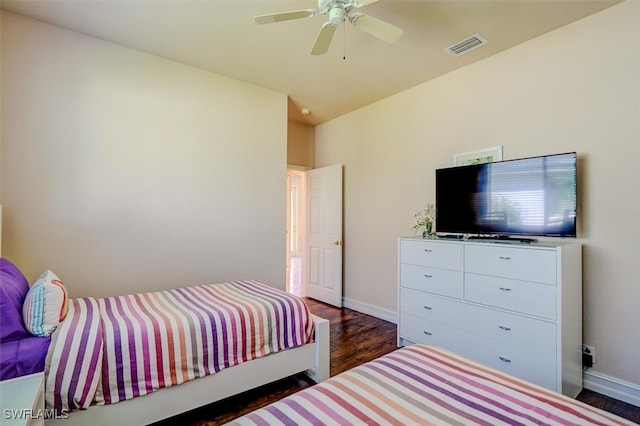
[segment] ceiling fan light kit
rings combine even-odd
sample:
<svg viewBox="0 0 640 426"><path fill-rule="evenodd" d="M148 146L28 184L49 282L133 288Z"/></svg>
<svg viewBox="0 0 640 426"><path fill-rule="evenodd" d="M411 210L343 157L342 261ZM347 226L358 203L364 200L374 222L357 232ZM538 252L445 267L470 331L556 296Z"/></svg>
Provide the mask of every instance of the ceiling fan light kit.
<svg viewBox="0 0 640 426"><path fill-rule="evenodd" d="M332 40L337 26L347 20L356 27L388 43L394 42L400 38L403 33L402 29L379 19L360 13L349 14L353 10L376 2L378 0L318 0L318 10L298 10L255 16L255 23L264 24L302 18L312 17L320 14L327 15L328 19L322 26L311 51L311 55L320 55L327 52Z"/></svg>

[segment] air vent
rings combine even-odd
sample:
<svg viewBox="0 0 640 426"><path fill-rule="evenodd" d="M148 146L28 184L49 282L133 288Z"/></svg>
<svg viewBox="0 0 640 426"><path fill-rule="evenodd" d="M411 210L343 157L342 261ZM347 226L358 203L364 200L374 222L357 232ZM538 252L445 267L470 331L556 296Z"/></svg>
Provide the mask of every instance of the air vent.
<svg viewBox="0 0 640 426"><path fill-rule="evenodd" d="M466 39L451 46L445 49L449 54L456 57L462 55L483 45L489 43L485 38L478 34L474 34Z"/></svg>

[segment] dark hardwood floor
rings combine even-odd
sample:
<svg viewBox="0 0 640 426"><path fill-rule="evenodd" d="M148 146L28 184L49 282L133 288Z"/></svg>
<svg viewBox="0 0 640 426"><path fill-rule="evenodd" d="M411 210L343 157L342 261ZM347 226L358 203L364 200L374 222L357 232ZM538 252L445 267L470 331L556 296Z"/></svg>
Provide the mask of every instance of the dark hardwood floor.
<svg viewBox="0 0 640 426"><path fill-rule="evenodd" d="M306 299L311 311L319 316L330 320L331 360L331 372L332 376L397 349L396 342L396 325L392 323L346 308L340 309L310 299ZM155 424L156 426L181 425L206 426L219 425L305 388L312 386L313 382L302 373L223 400ZM577 399L640 424L640 408L584 389Z"/></svg>

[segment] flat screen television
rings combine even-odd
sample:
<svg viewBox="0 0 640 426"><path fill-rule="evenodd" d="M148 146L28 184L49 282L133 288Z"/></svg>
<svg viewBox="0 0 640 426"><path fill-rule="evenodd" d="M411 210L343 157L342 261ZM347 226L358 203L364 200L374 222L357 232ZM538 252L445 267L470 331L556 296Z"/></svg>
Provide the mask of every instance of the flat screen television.
<svg viewBox="0 0 640 426"><path fill-rule="evenodd" d="M491 237L508 236L533 236L576 237L577 193L577 154L573 152L489 163L437 169L435 174L436 188L436 230L438 234L468 234Z"/></svg>

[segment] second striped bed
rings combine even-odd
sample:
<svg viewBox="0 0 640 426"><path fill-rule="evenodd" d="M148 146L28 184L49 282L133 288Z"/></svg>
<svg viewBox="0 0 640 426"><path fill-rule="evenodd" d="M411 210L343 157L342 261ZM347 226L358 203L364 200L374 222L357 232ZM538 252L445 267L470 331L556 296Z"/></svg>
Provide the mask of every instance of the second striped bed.
<svg viewBox="0 0 640 426"><path fill-rule="evenodd" d="M67 410L84 409L93 404L110 404L150 393L160 388L174 386L189 380L215 373L223 369L282 350L306 344L312 340L314 325L310 311L301 299L257 281L237 281L223 284L206 285L99 299L89 298L71 299L67 317L53 335L47 359L45 394L47 407Z"/></svg>
<svg viewBox="0 0 640 426"><path fill-rule="evenodd" d="M250 413L230 423L235 426L246 425L270 426L275 425L484 425L488 426L509 425L632 425L628 421L599 409L484 366L441 349L424 345L412 345L397 350L380 358L347 371L322 383L303 390L272 404Z"/></svg>

